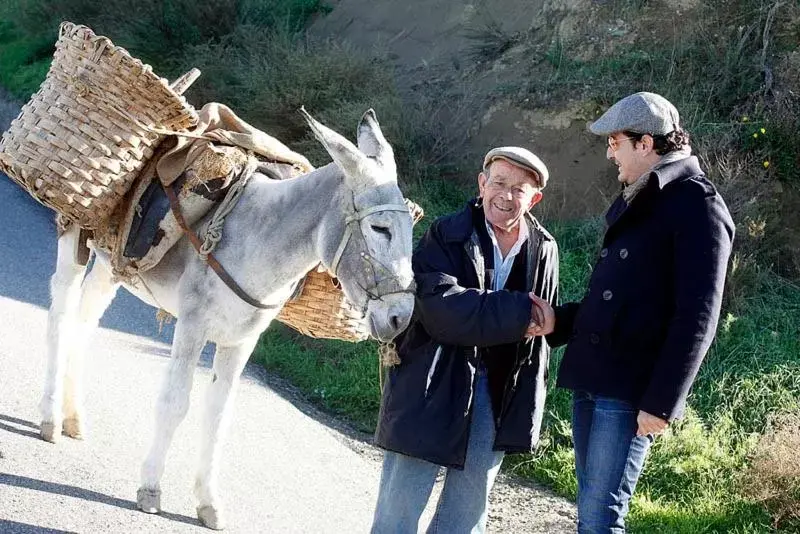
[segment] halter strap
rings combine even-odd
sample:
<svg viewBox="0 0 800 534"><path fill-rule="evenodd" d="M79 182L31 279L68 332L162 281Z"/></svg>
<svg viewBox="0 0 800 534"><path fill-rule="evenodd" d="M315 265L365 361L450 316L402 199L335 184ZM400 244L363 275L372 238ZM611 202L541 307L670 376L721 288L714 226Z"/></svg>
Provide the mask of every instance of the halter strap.
<svg viewBox="0 0 800 534"><path fill-rule="evenodd" d="M369 215L380 212L389 211L409 212L408 206L404 204L384 204L370 207L360 211L355 211L346 217L345 222L345 230L341 241L337 249L330 267L331 274L336 277L338 276L337 272L340 261L352 235L352 223L356 223Z"/></svg>

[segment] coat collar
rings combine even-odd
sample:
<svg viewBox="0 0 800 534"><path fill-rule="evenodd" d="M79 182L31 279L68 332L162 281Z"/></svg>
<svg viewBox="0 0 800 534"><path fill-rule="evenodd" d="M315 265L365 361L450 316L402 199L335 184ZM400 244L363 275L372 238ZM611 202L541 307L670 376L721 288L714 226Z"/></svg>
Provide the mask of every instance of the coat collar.
<svg viewBox="0 0 800 534"><path fill-rule="evenodd" d="M667 164L651 172L649 182L632 203L628 205L621 193L609 208L605 215L607 226L611 227L621 219L627 213L631 211L632 205L635 211L646 208L654 199L656 195L668 185L676 181L704 175L696 156L689 157Z"/></svg>
<svg viewBox="0 0 800 534"><path fill-rule="evenodd" d="M697 156L689 156L689 157L667 164L651 173L656 176L659 189L663 189L667 185L680 178L688 178L704 174L700 166Z"/></svg>

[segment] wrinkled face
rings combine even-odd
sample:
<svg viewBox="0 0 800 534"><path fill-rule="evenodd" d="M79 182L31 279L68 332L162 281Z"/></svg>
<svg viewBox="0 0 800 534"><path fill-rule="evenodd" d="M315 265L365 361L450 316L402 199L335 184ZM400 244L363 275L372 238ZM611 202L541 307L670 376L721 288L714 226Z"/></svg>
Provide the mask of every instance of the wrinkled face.
<svg viewBox="0 0 800 534"><path fill-rule="evenodd" d="M629 138L621 131L608 136L606 157L618 166L618 181L629 186L649 170L659 157L652 150L652 137L646 135L639 141Z"/></svg>
<svg viewBox="0 0 800 534"><path fill-rule="evenodd" d="M486 220L496 228L507 231L511 230L517 226L525 213L541 200L542 194L537 185L537 178L535 174L503 160L497 160L492 162L487 171L479 174L478 179L480 194L483 200L483 208Z"/></svg>

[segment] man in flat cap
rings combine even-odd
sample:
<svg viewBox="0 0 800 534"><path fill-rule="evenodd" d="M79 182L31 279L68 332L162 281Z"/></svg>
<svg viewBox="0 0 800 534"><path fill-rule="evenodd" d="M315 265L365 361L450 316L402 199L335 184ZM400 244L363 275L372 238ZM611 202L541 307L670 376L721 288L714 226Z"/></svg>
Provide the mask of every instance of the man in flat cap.
<svg viewBox="0 0 800 534"><path fill-rule="evenodd" d="M487 152L477 181L481 195L459 211L435 220L414 251L412 263L417 286L416 310L410 326L396 341L401 364L389 369L384 389L375 441L385 452L372 533L415 533L441 466L447 469L444 486L428 532L480 533L486 530L488 497L505 452L530 452L539 440L546 388L545 379L550 350L542 337L530 338L535 319L532 292L555 305L558 285L558 249L555 241L529 212L540 200L550 174L540 158L520 147L499 147Z"/></svg>
<svg viewBox="0 0 800 534"><path fill-rule="evenodd" d="M623 189L606 214L607 230L583 301L551 309L548 302L537 300L546 319L542 328L533 328L535 334L550 334L547 339L552 346L568 344L558 374L558 386L573 390L573 429L578 487L578 532L624 534L629 503L652 441L684 412L687 395L715 333L735 228L725 203L701 170L698 159L690 153L689 136L680 126L678 111L670 102L657 94L640 92L618 101L589 128L594 134L607 137L607 158L617 165Z"/></svg>

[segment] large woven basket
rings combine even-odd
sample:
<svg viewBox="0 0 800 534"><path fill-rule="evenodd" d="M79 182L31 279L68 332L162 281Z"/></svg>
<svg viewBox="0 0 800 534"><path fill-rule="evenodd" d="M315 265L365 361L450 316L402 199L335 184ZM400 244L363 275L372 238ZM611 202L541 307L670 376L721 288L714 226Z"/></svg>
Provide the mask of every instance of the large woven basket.
<svg viewBox="0 0 800 534"><path fill-rule="evenodd" d="M44 82L4 134L0 143L0 169L25 188L38 200L84 228L93 229L103 225L164 136L154 130L180 130L194 125L197 120L196 111L146 64L135 58L105 37L96 35L87 27L64 22L60 28L54 59Z"/></svg>
<svg viewBox="0 0 800 534"><path fill-rule="evenodd" d="M315 269L307 274L301 294L294 300L287 302L277 317L278 320L305 335L316 338L336 339L354 342L366 340L369 336L369 329L365 319L357 308L347 300L337 281L327 271L323 272ZM418 222L424 215L422 208L410 200L406 200L414 223Z"/></svg>

